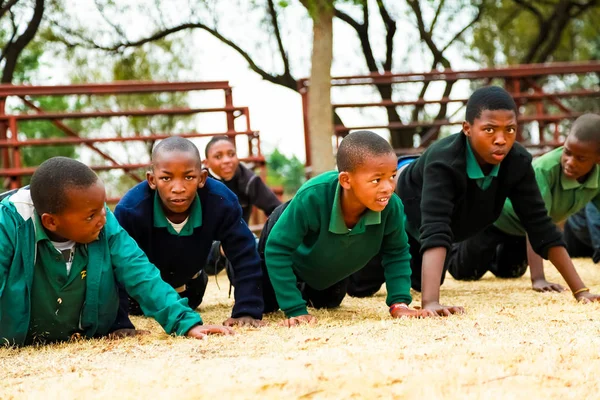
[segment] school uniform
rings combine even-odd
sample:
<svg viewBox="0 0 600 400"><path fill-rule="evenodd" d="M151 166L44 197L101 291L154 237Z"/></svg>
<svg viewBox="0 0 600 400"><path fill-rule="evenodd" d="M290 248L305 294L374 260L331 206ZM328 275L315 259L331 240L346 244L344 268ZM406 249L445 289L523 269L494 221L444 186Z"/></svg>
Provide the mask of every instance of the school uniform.
<svg viewBox="0 0 600 400"><path fill-rule="evenodd" d="M194 326L202 323L201 316L187 306L187 301L180 298L172 288L160 279L159 271L150 263L145 255L118 223L110 210L106 208L106 223L97 240L87 244L74 244L61 252L62 245L50 241L33 206L29 189L22 189L3 199L0 205L0 245L3 250L0 254L0 339L7 344L21 345L25 344L66 340L76 334L88 337L104 336L113 330L119 304L117 284L123 285L140 304L144 312L158 321L167 332L183 335Z"/></svg>
<svg viewBox="0 0 600 400"><path fill-rule="evenodd" d="M232 317L250 316L256 319L262 318L263 305L260 261L256 249L255 239L242 217L241 209L234 194L218 181L208 178L203 188L199 189L191 207L188 219L183 226L176 227L166 218L157 192L151 189L147 182L142 182L130 190L121 200L114 211L120 224L135 240L148 257L158 268L164 280L179 291L181 296L189 298L192 305L196 307L201 303L208 279L203 271L213 240L220 240L233 265L235 293L235 302L232 312Z"/></svg>
<svg viewBox="0 0 600 400"><path fill-rule="evenodd" d="M478 279L487 271L486 264L490 266L490 270L498 276L508 278L523 276L528 266L526 251L526 238L527 230L515 210L515 200L508 199L505 203L501 214L493 226L468 242L460 244L461 248L456 249L463 259L470 258L478 262L466 262L460 265L456 263L450 271L453 276L458 279ZM536 182L538 186L548 214L554 224L564 221L569 217L585 207L590 202L600 206L600 168L596 165L582 184L563 175L560 160L564 148L560 147L547 153L533 161ZM557 244L564 246L564 242Z"/></svg>
<svg viewBox="0 0 600 400"><path fill-rule="evenodd" d="M396 303L410 303L410 255L403 223L404 216L402 202L393 194L386 208L379 213L367 209L353 229L348 229L344 221L341 205L341 188L336 170L315 177L304 184L292 200L275 210L267 222L260 239L259 252L263 257L263 266L270 279L271 287L265 287L265 310L271 311L281 308L288 317L307 314L307 304L317 307L334 307L339 305L345 295L347 277L359 270L373 257L381 253L388 294L386 301L388 305Z"/></svg>

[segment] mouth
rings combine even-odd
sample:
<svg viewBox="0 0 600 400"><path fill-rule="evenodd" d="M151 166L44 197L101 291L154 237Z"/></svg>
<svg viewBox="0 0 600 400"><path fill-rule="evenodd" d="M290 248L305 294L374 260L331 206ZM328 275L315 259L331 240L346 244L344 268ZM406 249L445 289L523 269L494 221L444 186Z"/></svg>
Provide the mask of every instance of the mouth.
<svg viewBox="0 0 600 400"><path fill-rule="evenodd" d="M179 206L185 205L188 201L188 199L184 198L176 198L172 199L168 199L170 200L168 201L174 205Z"/></svg>
<svg viewBox="0 0 600 400"><path fill-rule="evenodd" d="M566 177L573 179L574 179L579 176L578 175L575 170L574 172L573 170L567 168L563 168L563 172Z"/></svg>
<svg viewBox="0 0 600 400"><path fill-rule="evenodd" d="M505 158L506 154L506 152L502 151L494 151L492 154L492 158L494 158L494 160L501 161Z"/></svg>
<svg viewBox="0 0 600 400"><path fill-rule="evenodd" d="M376 199L376 203L381 206L385 207L389 202L390 197L388 196L384 197L380 197Z"/></svg>

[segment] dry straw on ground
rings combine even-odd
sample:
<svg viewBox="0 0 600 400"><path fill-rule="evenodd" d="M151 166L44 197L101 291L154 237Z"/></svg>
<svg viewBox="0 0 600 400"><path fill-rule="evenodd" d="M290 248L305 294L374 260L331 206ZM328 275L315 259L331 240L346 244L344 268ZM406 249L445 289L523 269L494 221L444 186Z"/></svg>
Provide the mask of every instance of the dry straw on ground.
<svg viewBox="0 0 600 400"><path fill-rule="evenodd" d="M383 291L368 299L345 298L341 308L333 311L314 311L319 320L318 326L289 329L274 324L282 318L280 313L266 318L270 325L262 329L238 329L235 337L212 337L203 341L167 336L153 320L134 318L136 326L153 331L149 336L118 341L94 340L36 348L0 349L0 399L40 398L99 398L170 398L185 399L208 398L315 398L501 399L546 398L599 398L600 342L599 304L578 305L569 293L538 294L530 290L529 279L499 280L488 274L481 282L455 282L450 278L442 288L444 302L466 306L467 315L425 320L392 320L387 313ZM199 308L206 323L220 323L228 317L232 300L227 297L227 278L220 275L220 290L211 278L206 302ZM577 260L576 264L587 285L600 292L600 268L587 260ZM553 268L546 264L549 277L561 281Z"/></svg>

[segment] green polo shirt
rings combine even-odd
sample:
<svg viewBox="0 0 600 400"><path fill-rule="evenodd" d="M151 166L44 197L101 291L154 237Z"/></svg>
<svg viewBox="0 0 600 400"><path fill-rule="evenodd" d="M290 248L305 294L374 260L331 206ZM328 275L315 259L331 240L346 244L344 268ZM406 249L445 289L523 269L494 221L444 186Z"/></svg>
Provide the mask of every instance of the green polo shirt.
<svg viewBox="0 0 600 400"><path fill-rule="evenodd" d="M410 256L407 236L404 230L404 216L402 203L396 194L392 195L388 204L382 212L366 211L352 230L346 227L340 202L342 190L338 180L338 172L332 171L309 180L298 192L272 228L267 241L265 252L265 262L280 308L290 317L306 314L306 303L297 287L298 278L316 290L324 290L364 267L370 259L381 252L388 294L387 303L411 303L410 288Z"/></svg>
<svg viewBox="0 0 600 400"><path fill-rule="evenodd" d="M568 179L562 172L560 161L563 149L561 147L547 153L533 161L533 166L539 188L549 215L554 223L559 223L578 211L591 201L600 208L600 173L598 164L594 167L585 181L581 183L576 180ZM512 235L525 236L526 232L517 215L510 200L507 200L500 216L494 225L504 232Z"/></svg>
<svg viewBox="0 0 600 400"><path fill-rule="evenodd" d="M500 164L496 164L488 175L485 175L479 165L470 145L468 138L467 137L466 144L466 161L467 175L469 179L473 179L481 190L487 190L491 184L494 177L497 177L500 166Z"/></svg>
<svg viewBox="0 0 600 400"><path fill-rule="evenodd" d="M200 199L197 194L189 210L190 212L186 223L178 234L167 218L164 212L159 195L155 192L153 210L153 227L166 228L170 234L177 236L192 236L194 229L202 226L202 211Z"/></svg>
<svg viewBox="0 0 600 400"><path fill-rule="evenodd" d="M39 216L35 215L35 236L37 252L31 295L31 311L29 328L26 343L44 343L68 340L74 333L80 333L80 317L85 299L86 287L86 269L88 262L86 245L76 244L70 272L67 276L67 272L65 256L58 250L54 246L48 237L41 223Z"/></svg>

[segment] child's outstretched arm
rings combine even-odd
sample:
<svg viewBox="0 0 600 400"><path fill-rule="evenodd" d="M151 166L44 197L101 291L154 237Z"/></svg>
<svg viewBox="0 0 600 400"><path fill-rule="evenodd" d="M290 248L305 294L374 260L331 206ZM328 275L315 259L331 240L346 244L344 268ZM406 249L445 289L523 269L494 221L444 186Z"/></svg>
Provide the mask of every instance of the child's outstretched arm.
<svg viewBox="0 0 600 400"><path fill-rule="evenodd" d="M310 194L300 193L294 198L283 212L273 227L268 237L265 249L265 261L267 269L279 306L284 312L287 318L282 324L286 326L293 326L303 323L317 323L316 318L308 314L306 302L297 286L297 279L293 269L292 255L302 242L309 229L309 214L314 208L311 204Z"/></svg>
<svg viewBox="0 0 600 400"><path fill-rule="evenodd" d="M115 272L117 280L123 284L129 295L139 303L144 314L155 319L164 328L167 333L174 333L197 338L201 338L209 333L233 334L231 328L220 326L202 325L202 320L199 314L189 308L187 304L187 299L181 299L175 290L168 284L161 279L159 270L151 263L136 243L119 224L110 210L106 209L106 218L105 233L108 237L111 259Z"/></svg>
<svg viewBox="0 0 600 400"><path fill-rule="evenodd" d="M566 289L560 284L550 282L546 280L543 265L543 259L534 251L528 238L526 239L527 247L527 258L530 268L530 272L533 290L540 292L545 292L552 291L561 292Z"/></svg>
<svg viewBox="0 0 600 400"><path fill-rule="evenodd" d="M576 270L567 252L565 247L561 246L550 247L548 251L548 258L557 269L566 281L574 296L577 300L583 302L600 301L600 295L593 294L585 285Z"/></svg>

